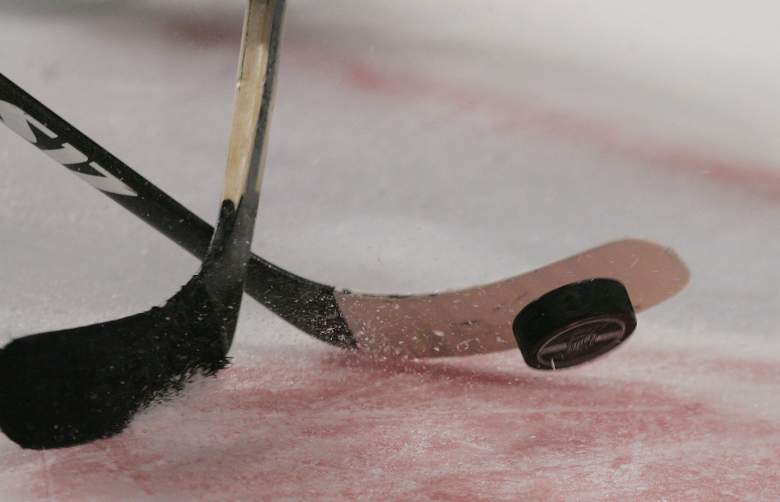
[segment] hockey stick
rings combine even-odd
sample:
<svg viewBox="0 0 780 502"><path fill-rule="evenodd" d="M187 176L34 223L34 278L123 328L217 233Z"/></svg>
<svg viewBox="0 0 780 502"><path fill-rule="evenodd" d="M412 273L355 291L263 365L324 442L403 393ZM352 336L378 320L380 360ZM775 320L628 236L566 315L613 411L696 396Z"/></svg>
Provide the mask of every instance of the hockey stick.
<svg viewBox="0 0 780 502"><path fill-rule="evenodd" d="M70 446L110 436L122 431L140 408L181 388L195 374L212 374L224 367L237 323L264 165L277 54L285 0L249 0L245 18L238 81L225 177L225 190L217 226L199 272L163 306L127 318L74 329L32 335L13 341L0 351L0 428L13 440L25 448L45 449Z"/></svg>
<svg viewBox="0 0 780 502"><path fill-rule="evenodd" d="M511 332L512 319L530 299L566 283L593 277L613 277L627 286L637 312L652 307L677 293L687 284L688 270L674 253L653 243L635 240L623 240L597 247L534 271L497 282L444 293L413 295L367 295L339 289L302 278L253 255L248 266L245 291L272 311L309 335L336 346L385 355L423 357L462 356L516 348ZM0 119L14 131L197 257L203 258L212 230L210 226L6 78L0 75Z"/></svg>
<svg viewBox="0 0 780 502"><path fill-rule="evenodd" d="M211 226L179 203L0 73L0 121L56 161L174 241L200 260L205 256L213 231ZM325 342L345 348L355 348L355 340L339 309L334 287L317 283L292 274L252 254L249 262L245 290L251 296L288 322L305 332Z"/></svg>

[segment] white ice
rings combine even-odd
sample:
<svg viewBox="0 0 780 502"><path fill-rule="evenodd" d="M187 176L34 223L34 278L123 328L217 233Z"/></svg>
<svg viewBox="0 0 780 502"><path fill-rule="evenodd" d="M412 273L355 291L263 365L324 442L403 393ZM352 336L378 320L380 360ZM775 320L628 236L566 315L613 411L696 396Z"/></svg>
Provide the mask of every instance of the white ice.
<svg viewBox="0 0 780 502"><path fill-rule="evenodd" d="M338 440L303 448L267 459L268 443L257 444L257 456L225 447L224 462L241 460L257 498L433 498L478 493L486 499L640 497L688 500L715 496L772 500L780 497L780 376L780 289L780 98L780 7L774 3L689 0L625 1L415 0L290 0L270 149L254 249L257 254L305 277L362 291L415 292L462 287L510 276L603 242L631 236L668 244L690 265L692 282L681 295L639 316L639 329L626 347L587 367L550 376L533 373L517 354L486 356L449 365L475 378L429 378L437 365L412 375L383 367L381 377L351 360L342 375L335 352L308 338L246 298L236 341L236 368L221 385L257 387L276 395L290 388L317 388L304 410L329 399L323 372L334 372L329 385L377 393L377 403L365 396L358 409L320 410L323 417L357 416L383 425L356 433L363 442L382 437L354 463L304 466L320 484L308 484L291 474L326 448L344 453L356 449L349 431L332 432ZM215 219L220 198L242 2L136 1L51 7L13 0L0 9L0 70L209 222ZM199 267L196 260L13 134L0 127L0 344L24 334L97 322L144 310L172 295ZM178 471L171 466L212 464L197 452L211 419L189 397L138 418L128 447L120 438L81 453L27 454L0 437L0 498L210 497L226 487L198 488L191 470ZM549 444L509 420L458 421L442 440L442 422L465 406L511 415L545 403L541 416L570 442ZM178 485L119 475L121 463L89 476L88 457L103 467L108 459L95 453L111 447L129 449L167 469L180 476ZM499 370L528 401L479 400L472 392L495 396L484 375ZM280 438L290 431L262 424L304 412L280 409L251 424L252 413L220 417ZM89 483L50 475L44 489L32 487L35 470L67 459ZM562 412L554 394L532 394L541 385L585 385L588 397L579 410L572 395ZM607 418L613 437L584 415L594 407L641 410L623 421ZM155 433L178 421L190 436L155 450ZM529 444L510 455L495 453L493 434ZM663 425L637 425L646 406L660 422L666 405L674 419ZM394 424L409 419L417 431L411 443ZM551 473L565 477L565 488L546 481ZM319 422L313 413L310 422L296 422L299 432ZM262 491L264 475L280 491ZM668 471L647 473L650 464L668 466ZM331 475L339 490L321 488ZM195 390L219 402L212 388ZM568 453L538 457L544 448Z"/></svg>

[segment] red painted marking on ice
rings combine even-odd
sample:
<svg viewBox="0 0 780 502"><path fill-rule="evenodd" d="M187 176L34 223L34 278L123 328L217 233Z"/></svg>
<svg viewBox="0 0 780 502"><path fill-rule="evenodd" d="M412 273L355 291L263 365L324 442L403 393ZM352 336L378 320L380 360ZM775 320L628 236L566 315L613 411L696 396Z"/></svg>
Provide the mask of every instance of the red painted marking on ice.
<svg viewBox="0 0 780 502"><path fill-rule="evenodd" d="M768 360L729 358L707 353L700 348L696 349L695 354L681 349L676 350L650 349L644 346L641 350L631 351L624 351L621 356L627 361L637 363L649 356L656 360L664 361L667 365L685 369L686 373L690 376L703 374L718 375L735 381L746 382L770 386L780 386L780 374L777 362Z"/></svg>
<svg viewBox="0 0 780 502"><path fill-rule="evenodd" d="M578 370L549 374L526 370L515 357L494 355L461 362L378 363L340 354L321 356L310 353L274 354L254 357L239 353L238 364L215 379L196 385L184 397L141 416L125 434L106 441L47 453L54 500L146 497L216 499L274 499L470 500L603 499L659 500L679 498L713 500L734 492L771 500L780 497L780 426L655 383L636 381L634 374L675 364L654 353L638 361L613 360L617 371L606 378ZM46 495L37 457L21 451L0 460L0 468L12 467L27 474L16 484L27 490L20 498ZM707 370L722 377L715 366Z"/></svg>
<svg viewBox="0 0 780 502"><path fill-rule="evenodd" d="M585 144L604 154L637 162L727 186L740 188L748 193L775 201L780 200L780 166L759 164L745 160L724 158L713 153L639 134L626 132L626 126L557 107L532 97L510 96L407 73L400 73L339 54L334 54L303 40L293 32L285 38L283 59L299 66L340 80L358 90L401 100L430 100L451 105L461 114L482 115L491 123L490 130L505 134L520 131L529 131L573 144ZM166 36L198 45L236 47L238 42L236 23L240 21L231 16L203 17L192 16L167 20L164 32Z"/></svg>
<svg viewBox="0 0 780 502"><path fill-rule="evenodd" d="M406 73L399 73L340 55L331 54L319 48L297 40L290 40L286 46L285 58L304 68L330 75L360 90L398 99L411 100L430 100L451 105L463 113L482 114L492 122L491 130L503 133L530 131L575 144L584 144L614 157L618 157L733 187L738 187L752 194L775 201L780 200L780 165L762 165L745 160L722 158L708 151L698 150L688 146L661 141L648 136L627 133L625 125L613 123L569 110L561 109L533 98L524 98L517 95L507 96Z"/></svg>
<svg viewBox="0 0 780 502"><path fill-rule="evenodd" d="M176 16L163 20L162 34L178 43L184 43L197 46L207 46L211 48L221 46L232 48L237 46L240 42L241 20L232 16L216 15L216 14L206 17L193 12L188 15L181 17Z"/></svg>

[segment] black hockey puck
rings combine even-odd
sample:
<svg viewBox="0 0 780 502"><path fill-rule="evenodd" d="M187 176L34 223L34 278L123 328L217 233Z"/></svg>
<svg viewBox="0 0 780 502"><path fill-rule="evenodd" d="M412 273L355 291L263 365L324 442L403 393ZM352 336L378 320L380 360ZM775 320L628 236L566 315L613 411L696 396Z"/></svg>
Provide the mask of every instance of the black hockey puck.
<svg viewBox="0 0 780 502"><path fill-rule="evenodd" d="M526 306L516 317L513 323L513 330L519 347L527 364L534 368L544 370L555 370L580 364L602 355L616 347L632 334L636 327L636 319L633 307L626 288L618 280L598 278L566 285L549 292Z"/></svg>

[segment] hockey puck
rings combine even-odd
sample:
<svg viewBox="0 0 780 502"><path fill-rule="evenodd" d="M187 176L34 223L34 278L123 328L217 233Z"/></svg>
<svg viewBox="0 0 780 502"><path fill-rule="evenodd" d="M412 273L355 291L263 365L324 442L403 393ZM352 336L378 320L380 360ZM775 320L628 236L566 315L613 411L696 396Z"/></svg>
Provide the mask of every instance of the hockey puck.
<svg viewBox="0 0 780 502"><path fill-rule="evenodd" d="M526 363L531 367L542 370L554 370L577 365L589 361L610 351L632 334L636 327L636 319L633 307L626 288L618 280L598 278L566 285L545 294L525 307L516 317L513 323L513 332Z"/></svg>

